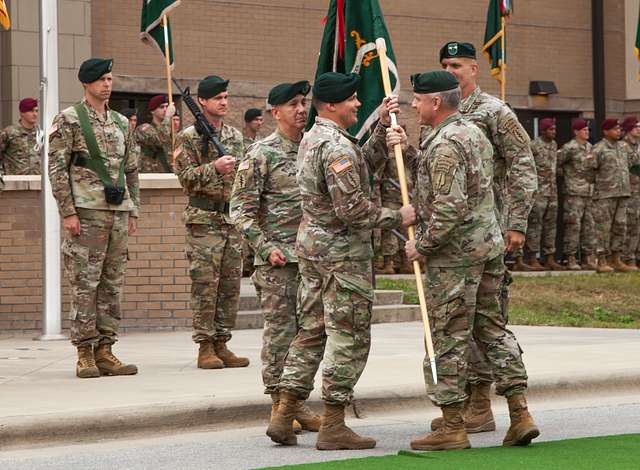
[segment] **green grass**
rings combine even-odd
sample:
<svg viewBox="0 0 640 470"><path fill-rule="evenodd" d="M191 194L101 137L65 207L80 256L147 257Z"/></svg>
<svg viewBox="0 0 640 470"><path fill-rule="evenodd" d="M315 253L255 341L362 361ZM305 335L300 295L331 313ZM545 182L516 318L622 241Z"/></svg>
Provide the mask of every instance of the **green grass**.
<svg viewBox="0 0 640 470"><path fill-rule="evenodd" d="M592 470L610 469L621 470L637 470L640 466L640 434L625 435L546 442L520 448L482 448L453 451L424 453L401 451L396 455L363 458L293 466L277 467L282 469L355 470L393 470L397 469L472 470L518 469L537 470L569 469Z"/></svg>
<svg viewBox="0 0 640 470"><path fill-rule="evenodd" d="M636 329L640 328L640 274L630 273L628 274L594 275L571 275L548 277L515 277L510 289L511 297L509 311L511 324L607 328L621 328ZM401 280L377 279L377 289L396 289L405 291L405 303L418 304L415 281Z"/></svg>

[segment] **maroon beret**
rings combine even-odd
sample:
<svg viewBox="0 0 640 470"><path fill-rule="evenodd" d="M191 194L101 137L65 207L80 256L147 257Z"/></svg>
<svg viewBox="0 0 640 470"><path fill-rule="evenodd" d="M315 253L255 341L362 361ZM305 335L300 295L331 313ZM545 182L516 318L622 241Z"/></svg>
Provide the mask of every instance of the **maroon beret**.
<svg viewBox="0 0 640 470"><path fill-rule="evenodd" d="M634 116L627 116L623 121L621 126L625 132L628 132L638 125L638 119Z"/></svg>
<svg viewBox="0 0 640 470"><path fill-rule="evenodd" d="M608 118L603 121L601 126L602 130L610 130L617 126L619 126L619 122L617 119L613 118Z"/></svg>
<svg viewBox="0 0 640 470"><path fill-rule="evenodd" d="M556 126L556 122L554 118L544 118L539 121L539 131L543 132L550 128L554 127Z"/></svg>
<svg viewBox="0 0 640 470"><path fill-rule="evenodd" d="M32 98L25 98L20 101L19 106L19 111L23 113L31 111L38 106L38 102L36 99Z"/></svg>
<svg viewBox="0 0 640 470"><path fill-rule="evenodd" d="M150 99L148 106L148 110L150 111L154 111L155 110L161 105L168 102L167 96L165 95L156 95Z"/></svg>
<svg viewBox="0 0 640 470"><path fill-rule="evenodd" d="M580 118L578 118L573 121L572 125L572 129L577 131L580 130L585 129L583 128L588 127L589 124L587 120Z"/></svg>

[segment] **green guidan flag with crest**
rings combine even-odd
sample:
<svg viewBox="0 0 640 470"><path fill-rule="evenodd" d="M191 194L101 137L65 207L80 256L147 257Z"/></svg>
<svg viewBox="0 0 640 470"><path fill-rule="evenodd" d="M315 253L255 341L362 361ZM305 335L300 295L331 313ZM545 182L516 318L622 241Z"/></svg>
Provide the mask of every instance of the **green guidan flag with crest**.
<svg viewBox="0 0 640 470"><path fill-rule="evenodd" d="M167 15L167 31L169 46L169 64L173 67L174 62L170 23L168 14L176 7L180 4L180 0L142 0L141 24L140 31L140 37L143 42L157 48L165 57L165 33L162 20L163 15Z"/></svg>
<svg viewBox="0 0 640 470"><path fill-rule="evenodd" d="M490 0L487 15L487 20L482 51L491 64L491 73L500 83L502 79L501 73L506 66L506 41L503 46L505 39L505 33L502 26L502 19L510 16L513 11L513 0ZM505 56L503 58L503 50Z"/></svg>
<svg viewBox="0 0 640 470"><path fill-rule="evenodd" d="M359 110L357 123L348 131L361 141L365 139L371 127L378 119L377 109L385 96L379 60L375 44L376 38L384 38L386 42L392 91L394 95L398 95L400 88L400 82L391 41L378 0L330 0L315 78L326 72L333 71L344 73L359 73L361 80L357 96L362 105ZM313 125L316 115L315 109L311 108L307 128Z"/></svg>

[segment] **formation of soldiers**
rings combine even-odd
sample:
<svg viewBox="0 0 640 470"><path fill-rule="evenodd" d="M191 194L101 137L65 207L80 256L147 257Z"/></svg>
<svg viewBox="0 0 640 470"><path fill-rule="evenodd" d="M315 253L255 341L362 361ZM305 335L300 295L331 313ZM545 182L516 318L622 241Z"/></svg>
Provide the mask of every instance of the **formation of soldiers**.
<svg viewBox="0 0 640 470"><path fill-rule="evenodd" d="M207 369L248 366L249 359L236 356L228 347L238 312L243 243L253 251L255 270L252 276L265 318L261 358L263 385L273 404L267 435L276 443L295 446L300 430L318 432L316 447L321 450L372 448L376 440L358 435L345 424L345 408L352 402L354 388L365 366L371 343L373 232L379 231L384 269L399 246L388 242L389 230L417 226L416 238L402 247L408 260L420 260L426 267L427 300L437 361L437 385L433 381L429 357L423 364L428 396L443 414L431 423L431 433L411 441L412 449L439 450L471 447L466 433L495 431L490 395L491 387L508 401L510 424L503 445L527 445L540 434L526 406L527 375L520 346L507 325L510 276L503 261L507 253L516 255L517 264L534 267L540 251L548 268L555 269L552 221L557 210L556 173L563 171L566 200L565 221L575 227L564 243L570 268L575 269L580 249L587 264L596 251L598 271L623 268L622 256L638 261L639 180L629 172L637 169L640 129L637 120L625 119L626 140L620 142L620 126L614 119L603 122L605 140L590 148L586 120L574 121L575 138L557 153L553 120L540 122L541 137L532 142L507 104L481 91L477 83L478 67L474 45L455 41L443 45L439 58L443 70L412 75L413 106L422 129L418 147L410 145L403 126L391 126L390 114L399 114L398 97L385 98L369 139L362 147L346 130L357 122L359 75L326 72L312 85L306 81L278 84L267 98L277 129L264 139L255 139L263 118L258 109L246 112L244 133L226 124L229 81L213 74L198 82L197 101L222 148L191 125L172 137L180 123L165 96L156 96L147 105L153 122L137 126L135 110L122 115L109 108L112 85L112 59L85 60L77 75L84 89L84 100L60 112L49 131L49 176L64 226L62 253L71 288L71 342L77 349L76 375L81 378L137 374L137 366L122 362L111 349L117 340L129 235L135 234L140 210L139 171L174 171L189 200L183 212L190 279L194 342L198 344L197 367ZM37 144L37 101L22 100L20 124L2 132L3 163L26 164ZM401 144L413 181L413 205L402 206L397 196L396 175L390 149ZM321 362L324 409L320 417L305 406ZM309 132L304 132L310 91L318 116ZM17 145L13 135L29 136L28 144ZM376 195L375 180L389 189ZM626 244L634 232L635 245Z"/></svg>

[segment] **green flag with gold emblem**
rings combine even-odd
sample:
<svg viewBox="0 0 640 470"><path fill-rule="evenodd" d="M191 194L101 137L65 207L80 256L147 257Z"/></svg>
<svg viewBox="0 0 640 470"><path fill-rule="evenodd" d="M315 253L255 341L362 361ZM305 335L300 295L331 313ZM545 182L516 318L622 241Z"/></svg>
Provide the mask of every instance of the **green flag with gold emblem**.
<svg viewBox="0 0 640 470"><path fill-rule="evenodd" d="M180 0L142 0L141 24L140 31L140 37L143 42L156 48L165 56L165 44L168 43L169 47L169 62L172 68L174 63L173 48L170 25L168 16L171 11L180 4ZM163 16L167 15L167 31L163 26Z"/></svg>

